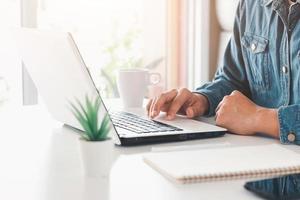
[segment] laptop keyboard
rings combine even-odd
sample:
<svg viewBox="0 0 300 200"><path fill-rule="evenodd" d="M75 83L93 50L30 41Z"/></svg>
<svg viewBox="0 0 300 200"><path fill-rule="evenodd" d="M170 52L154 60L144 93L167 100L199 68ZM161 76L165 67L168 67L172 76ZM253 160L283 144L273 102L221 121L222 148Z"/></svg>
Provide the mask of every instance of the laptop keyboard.
<svg viewBox="0 0 300 200"><path fill-rule="evenodd" d="M110 112L110 116L114 125L121 128L137 133L146 133L163 132L178 131L182 131L182 129L169 125L149 119L142 118L136 115L130 113L124 112Z"/></svg>

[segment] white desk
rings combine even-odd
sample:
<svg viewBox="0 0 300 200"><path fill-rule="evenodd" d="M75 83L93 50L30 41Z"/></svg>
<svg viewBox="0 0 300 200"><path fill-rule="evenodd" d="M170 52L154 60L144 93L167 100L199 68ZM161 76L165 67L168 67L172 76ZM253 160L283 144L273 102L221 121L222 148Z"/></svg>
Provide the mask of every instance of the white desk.
<svg viewBox="0 0 300 200"><path fill-rule="evenodd" d="M101 191L101 180L99 179L84 177L79 154L78 136L71 129L64 127L59 123L53 121L41 105L34 107L25 107L16 109L8 108L0 108L0 156L1 160L0 167L0 199L11 200L84 200L103 199L103 194ZM269 138L240 136L227 134L223 137L211 139L135 147L117 147L115 148L121 155L115 164L111 172L110 183L110 199L116 200L125 199L135 200L160 199L170 199L174 200L181 199L257 199L257 197L243 189L243 183L246 181L236 181L205 183L189 185L177 185L170 182L143 163L139 154L150 151L152 146L161 147L184 145L204 145L228 142L231 146L248 145L262 145L272 143L278 143L278 141ZM294 150L300 152L299 146L287 146L286 147Z"/></svg>

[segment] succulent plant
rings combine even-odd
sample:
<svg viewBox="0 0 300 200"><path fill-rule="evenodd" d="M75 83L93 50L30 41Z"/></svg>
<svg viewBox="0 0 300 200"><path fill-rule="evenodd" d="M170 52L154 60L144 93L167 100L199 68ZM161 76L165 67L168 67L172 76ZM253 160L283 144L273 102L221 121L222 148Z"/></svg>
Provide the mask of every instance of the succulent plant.
<svg viewBox="0 0 300 200"><path fill-rule="evenodd" d="M109 118L108 113L105 111L106 112L103 118L99 120L99 112L102 105L103 107L101 100L99 96L95 98L89 98L86 94L85 101L81 102L77 99L75 99L76 103L75 104L71 102L70 103L72 112L84 130L85 131L80 134L82 138L88 141L101 141L105 140L109 137L107 136L110 131L111 126L111 122Z"/></svg>

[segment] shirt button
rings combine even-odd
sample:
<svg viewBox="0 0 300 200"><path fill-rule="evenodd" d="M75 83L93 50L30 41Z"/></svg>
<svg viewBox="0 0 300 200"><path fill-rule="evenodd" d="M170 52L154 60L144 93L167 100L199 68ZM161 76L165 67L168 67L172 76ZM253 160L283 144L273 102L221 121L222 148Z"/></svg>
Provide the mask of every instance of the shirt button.
<svg viewBox="0 0 300 200"><path fill-rule="evenodd" d="M282 71L285 75L288 71L288 68L285 66L282 67Z"/></svg>
<svg viewBox="0 0 300 200"><path fill-rule="evenodd" d="M251 50L254 51L256 50L257 46L255 43L252 43L251 46Z"/></svg>
<svg viewBox="0 0 300 200"><path fill-rule="evenodd" d="M289 133L288 136L288 141L290 142L294 142L296 138L294 133Z"/></svg>

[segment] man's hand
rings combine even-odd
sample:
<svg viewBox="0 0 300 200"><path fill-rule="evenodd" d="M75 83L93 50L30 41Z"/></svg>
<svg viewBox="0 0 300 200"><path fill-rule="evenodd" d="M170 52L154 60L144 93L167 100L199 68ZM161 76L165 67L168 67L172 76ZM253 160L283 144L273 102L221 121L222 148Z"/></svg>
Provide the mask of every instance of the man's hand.
<svg viewBox="0 0 300 200"><path fill-rule="evenodd" d="M205 113L208 108L208 101L204 95L197 94L190 92L188 89L184 88L179 90L175 89L168 92L162 94L158 97L150 100L147 106L148 116L152 118L156 117L162 111L167 113L167 119L170 120L174 119L177 113L186 114L188 118L192 118L196 116L199 116Z"/></svg>
<svg viewBox="0 0 300 200"><path fill-rule="evenodd" d="M228 129L230 132L238 134L247 135L252 135L258 132L265 133L269 135L274 137L278 137L279 127L278 123L277 110L264 108L259 106L254 103L239 91L233 91L229 96L225 96L218 106L216 110L216 124L223 127Z"/></svg>

